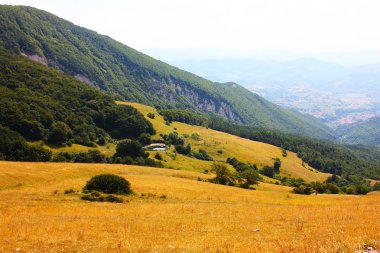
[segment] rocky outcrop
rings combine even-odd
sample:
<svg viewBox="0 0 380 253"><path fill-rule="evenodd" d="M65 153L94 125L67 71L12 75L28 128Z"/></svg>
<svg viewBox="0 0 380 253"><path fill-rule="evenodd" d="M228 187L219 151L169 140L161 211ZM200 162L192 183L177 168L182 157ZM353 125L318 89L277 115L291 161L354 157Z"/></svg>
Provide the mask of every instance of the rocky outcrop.
<svg viewBox="0 0 380 253"><path fill-rule="evenodd" d="M80 74L77 74L73 77L76 77L74 78L82 82L89 84L94 87L95 87L99 88L96 85L96 83L92 81L88 78L87 77Z"/></svg>
<svg viewBox="0 0 380 253"><path fill-rule="evenodd" d="M180 82L171 79L167 82L162 82L155 80L156 88L154 94L158 96L163 96L171 102L175 102L174 94L181 96L196 108L207 113L214 113L219 115L223 117L234 121L242 124L242 120L237 113L233 110L232 106L221 98L215 98L193 87L188 84Z"/></svg>
<svg viewBox="0 0 380 253"><path fill-rule="evenodd" d="M38 54L30 55L23 53L21 53L21 55L25 56L34 61L40 63L44 65L47 65L47 63L46 59L41 56L37 55Z"/></svg>

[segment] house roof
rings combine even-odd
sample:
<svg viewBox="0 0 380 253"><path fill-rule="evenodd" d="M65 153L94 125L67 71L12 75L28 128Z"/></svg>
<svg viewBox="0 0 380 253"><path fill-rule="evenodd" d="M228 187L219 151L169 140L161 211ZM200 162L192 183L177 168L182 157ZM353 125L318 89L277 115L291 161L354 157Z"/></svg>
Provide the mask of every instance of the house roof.
<svg viewBox="0 0 380 253"><path fill-rule="evenodd" d="M163 143L153 143L148 145L147 145L143 147L144 149L148 148L159 147L165 147L167 146Z"/></svg>

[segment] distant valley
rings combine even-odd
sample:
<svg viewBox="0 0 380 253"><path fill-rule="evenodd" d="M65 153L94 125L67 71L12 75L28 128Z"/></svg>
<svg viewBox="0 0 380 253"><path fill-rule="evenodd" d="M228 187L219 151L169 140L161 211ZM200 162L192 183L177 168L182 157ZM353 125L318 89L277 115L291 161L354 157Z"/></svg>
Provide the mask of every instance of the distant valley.
<svg viewBox="0 0 380 253"><path fill-rule="evenodd" d="M219 60L197 60L171 61L172 64L212 80L221 82L234 81L239 83L248 89L261 95L279 105L294 108L300 111L314 116L322 120L331 127L336 128L340 126L361 122L380 114L380 72L380 64L374 64L351 67L347 67L333 63L307 58L285 62L241 59Z"/></svg>

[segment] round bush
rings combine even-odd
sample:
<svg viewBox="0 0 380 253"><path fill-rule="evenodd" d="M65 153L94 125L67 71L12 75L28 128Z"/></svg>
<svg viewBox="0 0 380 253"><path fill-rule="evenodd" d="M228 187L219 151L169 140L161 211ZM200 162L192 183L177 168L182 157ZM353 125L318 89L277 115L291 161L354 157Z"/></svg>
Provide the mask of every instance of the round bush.
<svg viewBox="0 0 380 253"><path fill-rule="evenodd" d="M132 193L132 190L130 188L130 183L124 178L116 175L110 174L102 174L93 177L88 181L83 189L83 191L97 191L108 194L114 194L127 195Z"/></svg>

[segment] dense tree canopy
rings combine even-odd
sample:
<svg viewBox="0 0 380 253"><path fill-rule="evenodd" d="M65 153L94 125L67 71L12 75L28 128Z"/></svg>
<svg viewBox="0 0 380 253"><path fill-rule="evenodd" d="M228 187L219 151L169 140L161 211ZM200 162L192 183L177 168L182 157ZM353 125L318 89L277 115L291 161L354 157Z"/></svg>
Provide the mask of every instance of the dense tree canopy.
<svg viewBox="0 0 380 253"><path fill-rule="evenodd" d="M110 96L106 95L84 83L78 81L55 70L31 61L25 57L15 55L0 48L0 124L19 133L28 140L44 140L52 144L63 145L69 142L92 146L96 143L108 138L136 138L143 133L154 134L153 126L135 108L128 106L117 106Z"/></svg>

